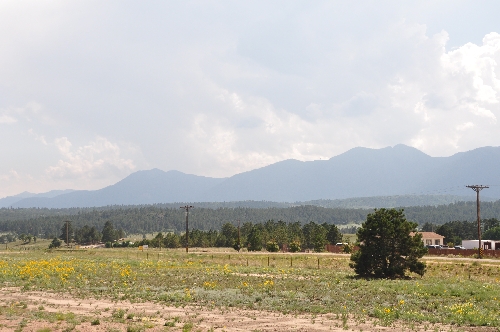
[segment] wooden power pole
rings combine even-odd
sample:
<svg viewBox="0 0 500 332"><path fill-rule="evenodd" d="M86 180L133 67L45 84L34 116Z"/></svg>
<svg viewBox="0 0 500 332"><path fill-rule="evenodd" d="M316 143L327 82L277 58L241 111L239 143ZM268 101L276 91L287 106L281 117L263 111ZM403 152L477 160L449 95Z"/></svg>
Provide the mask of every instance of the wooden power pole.
<svg viewBox="0 0 500 332"><path fill-rule="evenodd" d="M468 185L465 187L473 189L476 193L477 213L477 219L478 239L478 258L482 258L482 250L481 235L481 231L480 210L480 204L479 193L482 189L489 188L489 186L481 185Z"/></svg>
<svg viewBox="0 0 500 332"><path fill-rule="evenodd" d="M186 253L188 253L189 243L189 236L188 219L189 210L190 208L194 208L193 206L189 206L187 205L179 208L185 209L186 223Z"/></svg>
<svg viewBox="0 0 500 332"><path fill-rule="evenodd" d="M69 248L69 222L71 221L65 221L66 225L66 240L67 248Z"/></svg>

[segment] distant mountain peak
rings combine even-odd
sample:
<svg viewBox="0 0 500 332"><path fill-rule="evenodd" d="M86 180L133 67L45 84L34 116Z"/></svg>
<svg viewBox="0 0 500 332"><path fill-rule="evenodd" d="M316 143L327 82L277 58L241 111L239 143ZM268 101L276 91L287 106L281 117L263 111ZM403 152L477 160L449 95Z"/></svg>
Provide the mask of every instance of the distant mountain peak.
<svg viewBox="0 0 500 332"><path fill-rule="evenodd" d="M76 191L69 193L53 193L53 198L40 196L24 198L18 197L11 197L0 200L0 206L27 207L90 207L94 206L148 204L182 202L264 201L285 202L308 201L322 199L330 200L358 197L417 195L430 195L438 193L444 195L469 196L474 194L464 186L471 183L495 184L500 176L500 147L485 147L447 157L432 157L413 147L401 144L378 149L358 147L325 161L321 160L305 162L293 159L284 160L264 167L245 172L226 178L214 178L189 174L174 170L165 172L157 168L135 172L113 185L95 191ZM491 186L485 194L492 198L500 198L500 186Z"/></svg>

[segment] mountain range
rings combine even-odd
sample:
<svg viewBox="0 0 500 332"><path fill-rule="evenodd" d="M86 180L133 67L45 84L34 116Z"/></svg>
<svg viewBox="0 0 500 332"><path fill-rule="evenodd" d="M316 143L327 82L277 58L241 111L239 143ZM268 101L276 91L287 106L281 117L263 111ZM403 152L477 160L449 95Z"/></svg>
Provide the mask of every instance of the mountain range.
<svg viewBox="0 0 500 332"><path fill-rule="evenodd" d="M57 208L147 204L181 202L209 202L250 201L299 202L319 200L336 200L356 197L393 196L451 195L475 198L475 192L464 186L481 184L491 186L480 194L491 199L500 199L500 147L484 147L446 157L432 157L414 148L403 145L379 149L355 148L328 160L307 161L287 160L225 178L213 178L188 174L177 171L164 171L157 169L139 171L132 174L113 185L95 191L55 191L43 194L21 194L0 199L0 207L36 207Z"/></svg>

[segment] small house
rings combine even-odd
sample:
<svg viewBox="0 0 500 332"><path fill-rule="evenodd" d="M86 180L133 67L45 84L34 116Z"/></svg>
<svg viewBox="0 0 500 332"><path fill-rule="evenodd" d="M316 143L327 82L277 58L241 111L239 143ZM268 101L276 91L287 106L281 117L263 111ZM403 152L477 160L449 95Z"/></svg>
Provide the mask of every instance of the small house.
<svg viewBox="0 0 500 332"><path fill-rule="evenodd" d="M422 235L422 240L424 245L444 245L444 236L438 234L434 232L417 232ZM413 233L412 231L411 236L415 235L414 231Z"/></svg>

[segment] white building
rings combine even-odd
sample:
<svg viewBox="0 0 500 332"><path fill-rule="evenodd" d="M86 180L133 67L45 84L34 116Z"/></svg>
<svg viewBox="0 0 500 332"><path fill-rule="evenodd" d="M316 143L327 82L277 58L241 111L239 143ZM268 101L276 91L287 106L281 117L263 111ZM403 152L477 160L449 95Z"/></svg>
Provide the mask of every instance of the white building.
<svg viewBox="0 0 500 332"><path fill-rule="evenodd" d="M438 234L434 232L420 232L418 233L422 235L422 240L424 245L444 245L444 236ZM412 231L409 235L413 236L416 234Z"/></svg>
<svg viewBox="0 0 500 332"><path fill-rule="evenodd" d="M481 240L481 245L483 249L488 250L500 250L500 241L488 240ZM479 240L462 240L462 246L466 249L477 249L479 246Z"/></svg>

